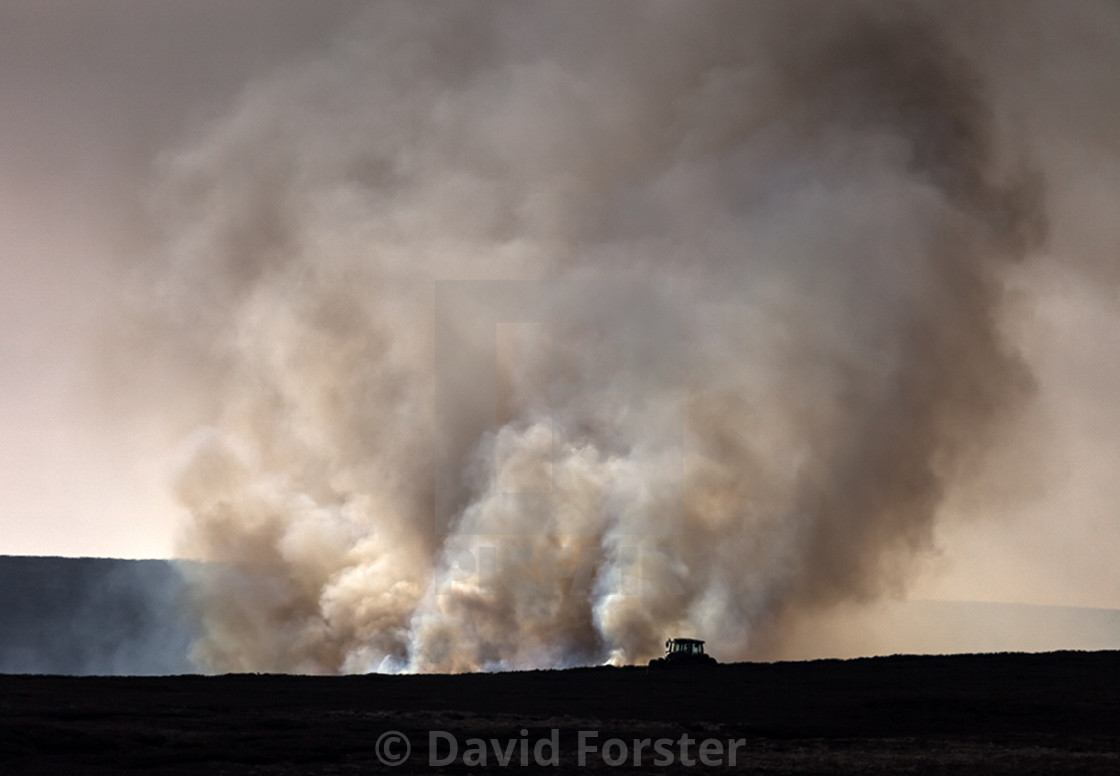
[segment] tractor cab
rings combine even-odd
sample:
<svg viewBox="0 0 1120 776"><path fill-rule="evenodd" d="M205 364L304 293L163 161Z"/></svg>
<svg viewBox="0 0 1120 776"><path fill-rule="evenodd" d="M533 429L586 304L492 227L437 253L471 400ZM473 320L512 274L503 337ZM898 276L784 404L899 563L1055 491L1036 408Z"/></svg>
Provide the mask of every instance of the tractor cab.
<svg viewBox="0 0 1120 776"><path fill-rule="evenodd" d="M671 638L665 642L666 653L664 657L650 660L649 667L664 667L690 665L714 665L717 661L711 656L705 653L703 640L688 638Z"/></svg>

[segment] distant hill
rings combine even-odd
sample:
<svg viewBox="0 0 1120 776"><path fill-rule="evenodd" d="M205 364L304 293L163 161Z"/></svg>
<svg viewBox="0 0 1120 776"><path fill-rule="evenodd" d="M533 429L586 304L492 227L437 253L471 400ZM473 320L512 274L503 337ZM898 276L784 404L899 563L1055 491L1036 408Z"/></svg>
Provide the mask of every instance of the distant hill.
<svg viewBox="0 0 1120 776"><path fill-rule="evenodd" d="M900 654L944 654L1018 652L1046 652L1062 650L1120 650L1120 610L1097 608L969 601L919 600L883 600L860 606L852 605L839 606L797 625L783 644L781 659L798 660Z"/></svg>
<svg viewBox="0 0 1120 776"><path fill-rule="evenodd" d="M191 645L201 629L188 603L181 561L0 556L0 672L81 675L164 675L199 672L189 657ZM838 607L796 627L775 659L797 660L897 654L936 654L1120 649L1120 610L952 601L883 601L865 606Z"/></svg>
<svg viewBox="0 0 1120 776"><path fill-rule="evenodd" d="M160 675L196 671L189 659L189 650L197 630L188 613L185 584L175 564L170 561L0 556L0 673L31 673L85 675Z"/></svg>

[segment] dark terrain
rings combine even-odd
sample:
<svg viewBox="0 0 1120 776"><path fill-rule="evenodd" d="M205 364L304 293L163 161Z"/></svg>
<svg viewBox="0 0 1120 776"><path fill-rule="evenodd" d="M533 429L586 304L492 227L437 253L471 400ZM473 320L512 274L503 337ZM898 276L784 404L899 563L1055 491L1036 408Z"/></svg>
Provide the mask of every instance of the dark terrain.
<svg viewBox="0 0 1120 776"><path fill-rule="evenodd" d="M195 670L189 658L190 646L199 629L187 605L187 588L181 572L184 564L158 560L0 556L0 673L82 674L101 675L144 675L186 673Z"/></svg>
<svg viewBox="0 0 1120 776"><path fill-rule="evenodd" d="M743 739L736 766L695 769L768 773L1120 773L1120 652L1060 652L1045 654L1003 654L882 658L762 664L746 663L658 672L637 668L599 668L498 674L322 677L254 675L151 677L0 676L0 773L210 773L249 774L428 772L428 730L445 730L465 748L469 737L529 740L529 748L558 728L559 767L512 764L519 772L617 772L595 752L581 769L576 762L578 730L598 730L600 746L608 739ZM411 744L411 758L401 767L389 768L378 762L377 738L389 729L403 732ZM649 753L640 767L620 766L623 771L668 773L690 770L677 759L672 766L658 766ZM500 771L491 755L487 768L462 763L462 748L453 764L435 769L451 773Z"/></svg>

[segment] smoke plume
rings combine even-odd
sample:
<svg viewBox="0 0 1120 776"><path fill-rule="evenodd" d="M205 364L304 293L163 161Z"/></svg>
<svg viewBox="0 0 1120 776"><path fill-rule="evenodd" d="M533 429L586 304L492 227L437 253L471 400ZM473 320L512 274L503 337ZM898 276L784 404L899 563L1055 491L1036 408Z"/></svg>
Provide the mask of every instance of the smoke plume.
<svg viewBox="0 0 1120 776"><path fill-rule="evenodd" d="M167 237L149 275L131 351L146 353L162 400L191 431L181 445L176 494L191 517L182 534L182 554L212 562L192 572L205 632L195 655L213 670L333 672L541 667L650 658L668 635L700 635L723 660L775 652L787 624L816 609L901 589L914 559L933 549L934 522L949 485L976 461L1031 388L1032 376L1000 329L1006 274L1045 239L1044 183L992 95L986 52L1016 4L836 3L449 3L376 3L328 53L249 85L231 114L165 160L152 205Z"/></svg>

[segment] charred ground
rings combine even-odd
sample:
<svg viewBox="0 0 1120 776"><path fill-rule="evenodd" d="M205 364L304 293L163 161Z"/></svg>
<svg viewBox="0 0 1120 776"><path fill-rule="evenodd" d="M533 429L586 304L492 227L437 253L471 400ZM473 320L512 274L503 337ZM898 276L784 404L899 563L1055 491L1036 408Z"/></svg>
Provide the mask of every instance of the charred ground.
<svg viewBox="0 0 1120 776"><path fill-rule="evenodd" d="M515 739L523 728L532 741L559 729L561 771L573 770L578 730L595 730L605 738L746 738L736 771L773 773L942 772L965 770L999 773L1114 773L1120 770L1120 651L875 658L762 664L746 663L658 672L632 667L460 675L314 677L269 675L114 677L0 676L0 770L6 773L351 773L428 771L428 730L445 730L457 737ZM386 730L401 730L413 744L411 758L403 768L388 769L377 761L375 741ZM441 769L448 772L486 771L456 763ZM595 760L581 771L617 770ZM646 764L645 772L671 772L682 767L660 768Z"/></svg>

